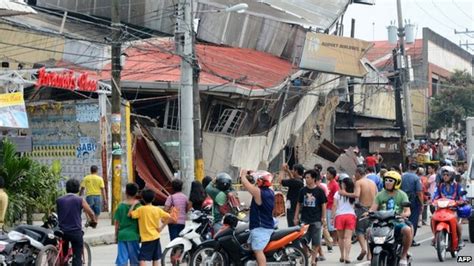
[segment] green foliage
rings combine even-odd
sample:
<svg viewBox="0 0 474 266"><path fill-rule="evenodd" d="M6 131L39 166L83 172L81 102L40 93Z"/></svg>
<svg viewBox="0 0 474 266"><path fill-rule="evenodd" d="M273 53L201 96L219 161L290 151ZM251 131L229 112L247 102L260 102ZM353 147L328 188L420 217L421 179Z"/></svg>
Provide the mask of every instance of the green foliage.
<svg viewBox="0 0 474 266"><path fill-rule="evenodd" d="M58 188L59 179L61 179L60 172L61 167L56 161L52 169L38 163L27 157L20 157L16 152L15 145L4 139L3 156L3 161L0 167L0 174L5 180L5 187L6 191L9 196L9 204L5 219L7 223L11 225L20 222L24 214L27 214L28 223L32 223L31 216L33 211L43 212L47 215L55 208L55 199L63 193Z"/></svg>
<svg viewBox="0 0 474 266"><path fill-rule="evenodd" d="M430 100L430 115L428 125L428 129L432 132L445 127L453 127L457 128L459 124L463 129L466 117L470 116L474 116L474 80L472 76L465 71L456 71L447 82L442 84L440 92Z"/></svg>

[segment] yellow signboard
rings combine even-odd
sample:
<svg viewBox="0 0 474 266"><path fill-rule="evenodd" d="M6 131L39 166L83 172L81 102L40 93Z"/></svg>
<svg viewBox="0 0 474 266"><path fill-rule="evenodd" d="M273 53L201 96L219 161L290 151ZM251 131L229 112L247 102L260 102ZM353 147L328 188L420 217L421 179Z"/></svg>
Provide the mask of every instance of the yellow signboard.
<svg viewBox="0 0 474 266"><path fill-rule="evenodd" d="M24 101L22 92L15 93L0 94L0 127L13 128L28 128L28 120Z"/></svg>
<svg viewBox="0 0 474 266"><path fill-rule="evenodd" d="M311 32L307 33L299 68L315 70L322 72L339 74L357 77L362 77L366 75L367 71L365 67L360 61L369 48L371 47L372 43L357 39L325 34Z"/></svg>

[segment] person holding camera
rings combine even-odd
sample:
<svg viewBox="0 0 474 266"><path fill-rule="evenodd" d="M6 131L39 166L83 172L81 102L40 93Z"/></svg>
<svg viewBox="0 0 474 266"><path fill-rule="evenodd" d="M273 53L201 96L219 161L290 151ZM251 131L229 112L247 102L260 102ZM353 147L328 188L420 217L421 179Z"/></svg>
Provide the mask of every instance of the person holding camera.
<svg viewBox="0 0 474 266"><path fill-rule="evenodd" d="M250 206L249 223L250 234L249 238L249 242L257 260L257 264L260 266L266 265L266 258L263 251L268 243L273 232L274 224L273 216L272 214L274 206L274 191L271 189L273 177L269 172L260 170L249 174L245 169L242 169L240 177L243 186L252 196L252 201ZM256 185L252 184L251 180L255 181Z"/></svg>

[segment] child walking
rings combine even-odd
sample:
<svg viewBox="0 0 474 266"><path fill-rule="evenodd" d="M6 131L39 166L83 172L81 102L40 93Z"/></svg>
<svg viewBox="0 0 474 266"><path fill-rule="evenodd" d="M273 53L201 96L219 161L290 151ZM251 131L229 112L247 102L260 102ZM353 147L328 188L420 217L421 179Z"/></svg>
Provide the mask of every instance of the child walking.
<svg viewBox="0 0 474 266"><path fill-rule="evenodd" d="M118 252L115 264L120 266L124 265L127 266L129 261L131 266L138 266L139 262L138 258L139 254L139 242L140 238L138 226L138 221L129 217L128 212L131 206L135 203L135 199L138 191L138 186L134 183L130 183L126 185L126 199L121 203L118 206L114 216L115 224L115 236L118 246ZM135 205L135 209L142 205L139 204Z"/></svg>
<svg viewBox="0 0 474 266"><path fill-rule="evenodd" d="M139 202L136 200L129 210L128 215L134 219L138 219L139 231L142 243L140 248L139 257L139 266L145 266L147 261L153 261L153 266L157 266L161 257L160 232L163 227L161 224L162 222L166 223L171 216L161 208L151 205L156 193L149 189L144 189L142 192L142 198L145 205L141 206L134 210L136 204Z"/></svg>

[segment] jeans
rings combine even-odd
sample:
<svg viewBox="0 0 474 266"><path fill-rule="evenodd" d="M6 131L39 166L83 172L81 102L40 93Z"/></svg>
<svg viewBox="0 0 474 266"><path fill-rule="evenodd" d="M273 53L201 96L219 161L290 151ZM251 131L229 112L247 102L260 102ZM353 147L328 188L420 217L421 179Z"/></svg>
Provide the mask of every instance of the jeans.
<svg viewBox="0 0 474 266"><path fill-rule="evenodd" d="M101 210L101 196L99 195L91 195L93 196L88 196L86 197L86 201L93 211L96 217L98 218L100 214Z"/></svg>
<svg viewBox="0 0 474 266"><path fill-rule="evenodd" d="M421 206L417 199L415 202L411 202L410 211L411 209L411 215L409 216L409 220L413 225L413 237L416 236L416 235L418 224L420 213Z"/></svg>
<svg viewBox="0 0 474 266"><path fill-rule="evenodd" d="M295 211L292 209L287 209L286 215L288 227L290 227L295 226L294 221L293 223Z"/></svg>
<svg viewBox="0 0 474 266"><path fill-rule="evenodd" d="M185 225L186 224L168 224L168 225L170 240L171 241L179 236L179 233L184 229Z"/></svg>
<svg viewBox="0 0 474 266"><path fill-rule="evenodd" d="M83 234L85 234L81 231L73 231L71 232L64 232L63 241L63 254L67 254L69 247L69 243L71 243L73 254L72 266L81 266L83 265L82 261L83 247L84 246L83 241Z"/></svg>

